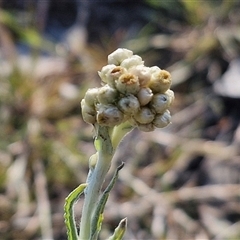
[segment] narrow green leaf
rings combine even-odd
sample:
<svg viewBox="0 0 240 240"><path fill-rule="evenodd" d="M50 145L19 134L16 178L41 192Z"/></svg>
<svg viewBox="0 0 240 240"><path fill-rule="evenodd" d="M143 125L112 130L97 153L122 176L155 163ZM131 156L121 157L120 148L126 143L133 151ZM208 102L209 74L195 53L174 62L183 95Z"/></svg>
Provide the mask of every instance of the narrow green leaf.
<svg viewBox="0 0 240 240"><path fill-rule="evenodd" d="M87 184L81 184L69 194L65 200L64 211L64 217L67 230L68 240L77 240L78 238L78 237L74 215L73 207L76 202L79 198L82 193L87 186Z"/></svg>
<svg viewBox="0 0 240 240"><path fill-rule="evenodd" d="M115 230L112 236L107 239L109 240L122 240L123 237L125 233L127 226L127 219L125 218L121 220L118 226Z"/></svg>

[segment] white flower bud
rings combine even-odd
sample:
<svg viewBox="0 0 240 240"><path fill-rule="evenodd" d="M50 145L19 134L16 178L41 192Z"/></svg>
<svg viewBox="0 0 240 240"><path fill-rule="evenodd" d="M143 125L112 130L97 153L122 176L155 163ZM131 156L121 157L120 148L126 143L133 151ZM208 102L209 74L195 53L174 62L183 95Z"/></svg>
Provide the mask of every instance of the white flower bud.
<svg viewBox="0 0 240 240"><path fill-rule="evenodd" d="M108 64L112 64L119 65L123 62L122 61L132 56L133 54L133 52L127 49L123 48L119 48L113 52L109 55L108 56Z"/></svg>
<svg viewBox="0 0 240 240"><path fill-rule="evenodd" d="M154 126L158 128L162 128L167 126L167 125L171 123L171 117L170 112L171 111L167 110L162 114L158 114L156 115L154 120L153 121Z"/></svg>
<svg viewBox="0 0 240 240"><path fill-rule="evenodd" d="M148 107L145 107L141 108L138 112L134 114L134 118L138 123L142 124L146 124L151 123L154 119L155 115Z"/></svg>
<svg viewBox="0 0 240 240"><path fill-rule="evenodd" d="M174 92L171 90L169 89L165 92L166 96L167 94L170 100L170 106L174 100L175 96L174 98Z"/></svg>
<svg viewBox="0 0 240 240"><path fill-rule="evenodd" d="M140 89L139 81L137 76L134 75L129 73L124 73L126 74L121 75L117 81L116 79L116 89L120 92L125 94L129 93L130 94L136 94Z"/></svg>
<svg viewBox="0 0 240 240"><path fill-rule="evenodd" d="M155 130L155 128L153 124L151 123L147 124L138 124L138 126L137 126L139 130L143 131L144 132L150 132Z"/></svg>
<svg viewBox="0 0 240 240"><path fill-rule="evenodd" d="M163 94L157 93L159 94L155 94L152 99L150 103L151 109L157 113L162 113L168 108L171 103L171 99L172 100L169 95L165 94Z"/></svg>
<svg viewBox="0 0 240 240"><path fill-rule="evenodd" d="M137 76L138 76L140 85L142 87L146 87L150 81L151 77L151 73L150 68L142 65L136 65L138 66L131 67L129 70L129 72Z"/></svg>
<svg viewBox="0 0 240 240"><path fill-rule="evenodd" d="M100 104L96 107L98 108L97 115L97 121L99 125L111 127L118 125L123 122L124 116L123 114L116 106L112 105L106 105Z"/></svg>
<svg viewBox="0 0 240 240"><path fill-rule="evenodd" d="M167 91L170 88L171 84L171 76L169 72L165 70L161 70L159 71L157 73L157 70L154 74L153 73L148 86L148 87L152 89L153 93L163 93Z"/></svg>
<svg viewBox="0 0 240 240"><path fill-rule="evenodd" d="M141 106L144 106L148 104L151 100L153 96L152 90L149 88L141 88L137 94L137 97Z"/></svg>
<svg viewBox="0 0 240 240"><path fill-rule="evenodd" d="M117 66L113 64L108 64L110 65L107 65L103 67L102 67L101 71L98 71L98 74L103 82L106 83L108 83L108 80L112 70Z"/></svg>
<svg viewBox="0 0 240 240"><path fill-rule="evenodd" d="M85 94L85 97L84 97L86 104L90 106L94 106L96 104L97 100L98 92L98 88L91 88L90 90L89 88Z"/></svg>
<svg viewBox="0 0 240 240"><path fill-rule="evenodd" d="M151 74L157 74L162 70L157 66L152 66L154 67L150 67L150 70Z"/></svg>
<svg viewBox="0 0 240 240"><path fill-rule="evenodd" d="M125 97L124 97L119 100L118 105L121 111L122 111L126 114L128 115L129 114L133 114L137 112L139 110L140 106L138 99L133 95L129 95Z"/></svg>
<svg viewBox="0 0 240 240"><path fill-rule="evenodd" d="M84 121L88 123L92 124L96 123L96 111L94 107L87 104L84 98L81 102L82 116Z"/></svg>
<svg viewBox="0 0 240 240"><path fill-rule="evenodd" d="M104 67L111 66L108 68L104 69L100 72L98 72L102 80L110 86L114 88L115 88L115 80L117 80L122 74L126 73L126 69L120 66L110 65L108 65Z"/></svg>
<svg viewBox="0 0 240 240"><path fill-rule="evenodd" d="M143 62L141 57L137 55L134 55L130 57L122 61L123 62L119 65L127 69L129 69L134 66L140 65L143 66L143 63L145 62Z"/></svg>
<svg viewBox="0 0 240 240"><path fill-rule="evenodd" d="M108 84L113 87L115 87L115 81L121 77L124 73L127 73L126 69L120 66L118 66L114 68L111 72L110 77L112 78L109 78Z"/></svg>
<svg viewBox="0 0 240 240"><path fill-rule="evenodd" d="M102 86L104 87L99 88L98 93L98 101L103 104L108 104L113 103L115 102L118 95L118 91L115 89L106 84L106 85Z"/></svg>

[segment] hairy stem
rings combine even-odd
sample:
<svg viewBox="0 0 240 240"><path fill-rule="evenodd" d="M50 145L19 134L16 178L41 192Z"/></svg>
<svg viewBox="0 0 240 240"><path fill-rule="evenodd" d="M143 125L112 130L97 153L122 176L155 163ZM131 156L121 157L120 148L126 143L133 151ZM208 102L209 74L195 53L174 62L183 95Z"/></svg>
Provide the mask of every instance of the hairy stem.
<svg viewBox="0 0 240 240"><path fill-rule="evenodd" d="M107 127L103 127L99 126L97 130L97 137L96 139L97 143L98 159L95 167L91 175L91 179L89 180L88 185L85 192L85 197L82 214L80 226L80 231L79 240L86 240L90 239L91 227L92 216L98 200L103 183L105 179L107 173L111 165L111 161L113 156L113 150Z"/></svg>

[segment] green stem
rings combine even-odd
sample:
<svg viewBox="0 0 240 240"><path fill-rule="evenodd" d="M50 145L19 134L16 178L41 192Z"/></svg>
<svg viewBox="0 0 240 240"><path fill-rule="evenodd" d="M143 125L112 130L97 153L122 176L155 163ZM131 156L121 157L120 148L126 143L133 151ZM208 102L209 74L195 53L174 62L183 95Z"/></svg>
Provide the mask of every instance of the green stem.
<svg viewBox="0 0 240 240"><path fill-rule="evenodd" d="M80 225L80 229L79 240L86 240L90 239L91 231L91 223L94 216L93 215L95 208L97 204L102 186L108 171L111 165L111 161L113 157L115 150L122 139L126 134L132 130L132 128L128 122L125 122L111 129L97 125L95 126L97 135L95 142L95 146L97 150L98 154L98 159L95 168L92 169L92 173L87 182L89 184L85 190L85 197ZM111 130L111 137L110 139L109 132Z"/></svg>
<svg viewBox="0 0 240 240"><path fill-rule="evenodd" d="M98 148L98 159L95 168L94 168L89 182L85 192L85 197L82 214L80 226L80 231L79 240L86 240L90 239L92 215L95 209L100 193L105 177L111 165L111 160L113 156L113 150L107 127L101 127L100 125L98 130L97 128L97 137L96 141L98 141L100 146Z"/></svg>

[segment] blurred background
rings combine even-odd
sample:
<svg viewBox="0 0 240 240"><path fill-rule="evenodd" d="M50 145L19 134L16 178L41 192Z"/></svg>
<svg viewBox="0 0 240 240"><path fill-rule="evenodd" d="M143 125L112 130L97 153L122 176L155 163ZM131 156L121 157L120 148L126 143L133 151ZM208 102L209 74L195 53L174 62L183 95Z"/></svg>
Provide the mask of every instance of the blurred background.
<svg viewBox="0 0 240 240"><path fill-rule="evenodd" d="M48 239L63 240L67 238L63 217L64 198L79 184L85 182L88 171L88 157L94 152L92 126L84 123L81 117L80 102L87 88L101 85L97 73L107 62L107 55L119 47L129 48L144 59L146 66L156 65L171 72L173 80L172 88L175 92L176 100L171 108L172 116L172 124L166 128L149 133L143 133L137 130L132 131L121 144L114 159L113 168L122 161L126 162L107 204L101 239L106 239L114 229L122 218L128 217L128 228L124 239L177 239L181 240L186 239L240 239L240 56L240 3L236 0L189 1L185 0L158 1L152 0L107 0L103 1L65 0L0 0L0 239ZM75 205L77 222L81 214L82 199ZM109 174L109 180L113 170Z"/></svg>

